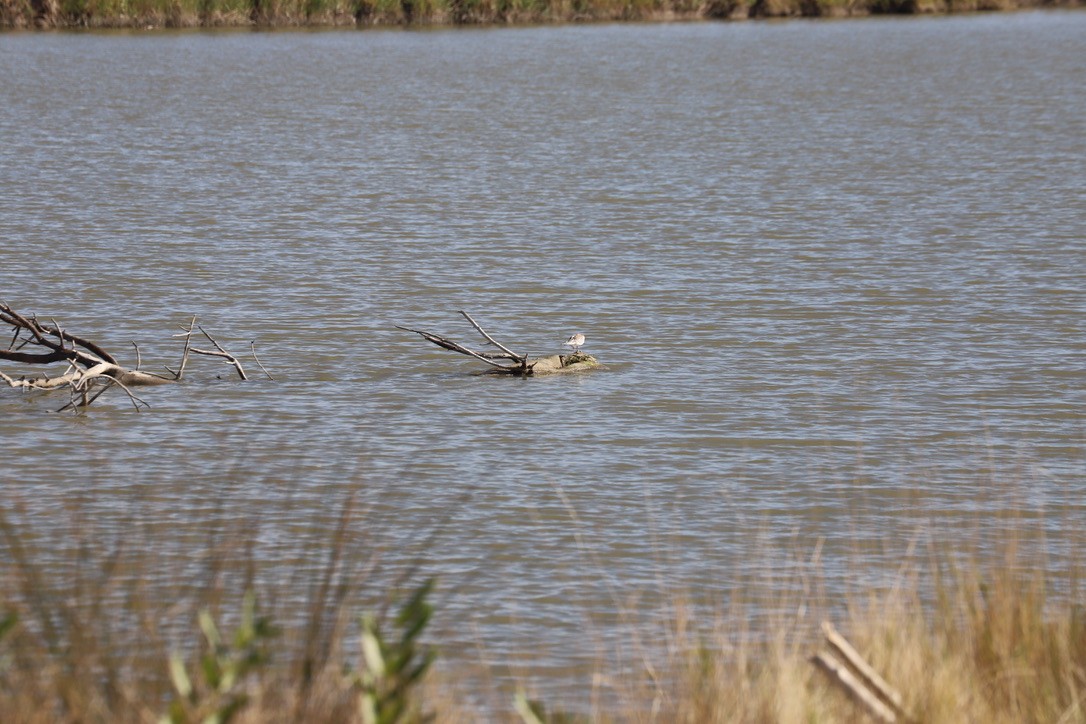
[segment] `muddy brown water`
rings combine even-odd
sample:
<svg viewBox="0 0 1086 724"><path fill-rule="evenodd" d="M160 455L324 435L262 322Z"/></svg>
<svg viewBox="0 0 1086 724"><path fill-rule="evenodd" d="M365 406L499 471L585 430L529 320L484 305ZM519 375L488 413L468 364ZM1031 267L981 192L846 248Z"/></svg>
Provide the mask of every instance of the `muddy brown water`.
<svg viewBox="0 0 1086 724"><path fill-rule="evenodd" d="M796 562L817 553L828 596L892 576L912 545L935 543L972 556L1023 530L1058 570L1083 543L1086 423L1086 14L1080 11L958 17L718 24L613 25L438 31L0 34L0 296L18 308L49 316L132 359L135 339L147 368L176 362L180 345L168 336L194 313L226 347L245 353L251 340L276 379L237 384L225 366L195 361L186 384L143 392L152 409L137 413L116 393L82 416L52 414L64 400L0 390L4 509L62 576L84 544L138 540L162 560L163 586L196 571L210 520L259 528L255 552L271 579L303 585L348 493L355 493L386 572L419 563L444 581L439 616L444 661L479 660L566 692L587 665L630 640L620 609L651 617L673 591L719 604L796 585ZM532 381L471 376L477 364L394 328L399 324L473 341L457 309L466 309L503 342L534 355L553 354L577 330L607 371Z"/></svg>

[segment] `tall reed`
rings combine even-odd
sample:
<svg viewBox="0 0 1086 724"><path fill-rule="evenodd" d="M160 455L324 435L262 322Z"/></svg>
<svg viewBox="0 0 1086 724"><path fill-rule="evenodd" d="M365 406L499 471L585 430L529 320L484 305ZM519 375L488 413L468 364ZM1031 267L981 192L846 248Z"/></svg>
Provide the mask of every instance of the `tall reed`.
<svg viewBox="0 0 1086 724"><path fill-rule="evenodd" d="M1036 533L1025 520L997 556L969 558L946 546L908 557L890 578L837 596L812 578L759 598L766 617L742 601L711 607L679 593L670 594L668 624L627 611L636 645L598 661L596 674L563 695L519 695L532 681L494 683L483 667L444 669L426 677L432 637L425 571L412 566L392 577L382 574L373 540L363 534L367 520L350 495L342 500L338 521L294 574L269 569L255 552L263 531L256 520L235 524L213 512L184 557L175 559L154 547L152 527L142 536L136 514L122 538L88 534L60 554L49 537L28 524L18 504L0 504L0 722L105 722L196 721L211 712L228 713L234 722L363 721L368 712L400 712L389 721L411 721L429 712L439 721L757 722L864 721L862 710L809 660L821 645L818 624L829 617L876 670L902 692L909 719L926 722L1086 722L1086 610L1078 557L1056 566L1044 557L1044 546L1021 546ZM796 551L816 578L818 552Z"/></svg>

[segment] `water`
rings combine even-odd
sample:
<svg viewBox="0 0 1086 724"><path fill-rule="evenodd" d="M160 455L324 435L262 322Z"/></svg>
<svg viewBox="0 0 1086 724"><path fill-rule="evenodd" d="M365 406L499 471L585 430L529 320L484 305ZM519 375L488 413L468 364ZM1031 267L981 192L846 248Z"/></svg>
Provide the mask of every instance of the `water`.
<svg viewBox="0 0 1086 724"><path fill-rule="evenodd" d="M184 385L141 391L152 409L138 413L117 393L80 416L52 414L66 399L0 392L5 511L29 535L41 536L44 562L65 571L82 546L141 541L162 558L160 585L183 587L196 579L211 526L259 527L256 555L285 590L319 568L346 496L353 493L366 515L356 534L392 576L415 563L444 581L439 614L445 661L479 659L553 687L583 680L583 667L624 640L620 611L648 612L675 591L718 602L791 586L795 560L819 551L829 596L892 575L911 544L939 544L971 556L1028 527L1057 569L1081 547L1086 465L1086 89L1081 80L1086 14L1055 12L943 18L425 31L0 35L0 295L16 308L54 318L133 362L136 340L147 368L176 363L181 345L169 336L193 315L239 356L252 342L276 379L236 383L228 366L196 360ZM457 309L467 309L504 343L535 354L554 353L574 330L609 369L575 377L520 380L472 376L479 365L394 328L396 323L473 341Z"/></svg>

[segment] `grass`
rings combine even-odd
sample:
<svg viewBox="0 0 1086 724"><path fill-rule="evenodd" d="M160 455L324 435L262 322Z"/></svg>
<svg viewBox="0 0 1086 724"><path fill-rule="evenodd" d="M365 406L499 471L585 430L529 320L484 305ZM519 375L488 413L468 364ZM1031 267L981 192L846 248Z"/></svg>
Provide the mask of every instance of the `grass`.
<svg viewBox="0 0 1086 724"><path fill-rule="evenodd" d="M1004 567L956 570L950 579L937 582L934 603L927 603L919 579L900 591L873 593L852 604L842 627L873 667L904 694L904 708L911 720L926 722L1086 722L1086 609L1068 599L1055 600L1047 589L1042 570L1025 571L1010 559ZM817 646L788 623L781 623L764 643L753 645L732 630L707 641L685 641L668 665L678 673L672 686L663 688L660 721L690 722L859 721L861 709L808 660ZM635 712L628 720L649 720Z"/></svg>
<svg viewBox="0 0 1086 724"><path fill-rule="evenodd" d="M130 27L135 28L245 26L267 27L324 26L509 24L682 19L732 19L774 17L854 16L893 13L947 13L1053 7L1081 7L1082 0L327 0L0 0L0 28Z"/></svg>
<svg viewBox="0 0 1086 724"><path fill-rule="evenodd" d="M1029 539L1028 521L996 557L971 561L934 550L911 556L884 583L858 587L845 597L828 597L816 579L764 592L759 602L709 608L679 594L669 596L668 623L648 619L636 624L632 652L601 661L579 689L553 702L496 684L487 672L458 668L429 670L441 644L427 628L431 615L442 616L429 580L415 567L391 579L382 575L362 515L349 498L343 501L338 525L304 553L315 563L293 580L263 569L254 552L261 529L255 522L207 524L195 537L198 566L190 554L177 570L135 522L121 539L87 533L70 557L58 556L49 540L26 524L10 502L0 505L0 721L9 723L66 722L379 722L450 721L570 722L864 722L860 707L809 660L820 649L819 622L829 617L879 673L901 691L909 718L925 722L1086 722L1086 615L1082 586L1074 568L1055 571L1040 554L1022 554L1015 541ZM573 714L560 711L570 701L585 702ZM72 510L75 519L87 520L88 510ZM635 606L620 615L638 617Z"/></svg>

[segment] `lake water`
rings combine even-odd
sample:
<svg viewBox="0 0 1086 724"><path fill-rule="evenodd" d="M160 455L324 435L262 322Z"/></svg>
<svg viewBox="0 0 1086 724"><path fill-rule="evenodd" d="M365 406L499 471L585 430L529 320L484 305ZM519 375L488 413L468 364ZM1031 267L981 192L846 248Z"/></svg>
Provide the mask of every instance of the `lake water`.
<svg viewBox="0 0 1086 724"><path fill-rule="evenodd" d="M259 530L253 553L284 598L321 568L345 499L353 494L362 512L352 532L391 577L414 565L441 578L438 614L444 662L481 660L547 688L583 681L583 668L627 639L625 614L651 615L675 592L713 603L774 597L797 583L797 562L817 554L828 597L891 578L914 545L983 556L1012 534L1034 541L1057 570L1086 542L1086 16L1079 11L936 18L401 31L0 34L0 298L99 342L133 364L138 341L145 369L177 363L181 343L170 336L193 315L232 352L248 354L250 340L275 378L238 382L224 363L195 359L182 385L140 391L151 407L137 414L117 390L80 415L53 413L67 398L0 391L4 514L39 545L38 559L64 573L87 551L124 544L153 550L163 588L195 581L214 531ZM583 375L523 380L473 376L481 365L394 328L398 323L481 345L459 308L517 351L554 354L575 330L608 369Z"/></svg>

